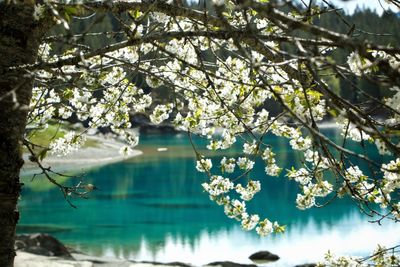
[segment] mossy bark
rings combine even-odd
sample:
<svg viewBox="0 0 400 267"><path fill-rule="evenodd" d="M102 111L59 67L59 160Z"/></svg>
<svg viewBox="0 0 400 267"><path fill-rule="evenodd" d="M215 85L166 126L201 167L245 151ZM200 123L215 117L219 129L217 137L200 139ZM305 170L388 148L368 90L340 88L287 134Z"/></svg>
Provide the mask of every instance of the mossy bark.
<svg viewBox="0 0 400 267"><path fill-rule="evenodd" d="M33 74L22 68L9 69L24 64L31 64L35 62L40 41L43 35L45 27L33 19L33 5L24 3L7 3L3 1L0 5L0 267L12 267L15 255L14 246L16 225L19 219L19 214L17 208L17 202L20 194L21 186L19 175L23 162L21 148L33 85Z"/></svg>

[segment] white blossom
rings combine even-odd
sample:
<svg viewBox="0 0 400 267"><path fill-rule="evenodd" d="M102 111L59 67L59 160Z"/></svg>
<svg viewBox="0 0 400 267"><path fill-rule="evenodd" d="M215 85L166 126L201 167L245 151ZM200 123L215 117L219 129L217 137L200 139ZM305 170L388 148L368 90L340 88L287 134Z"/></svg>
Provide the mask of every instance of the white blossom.
<svg viewBox="0 0 400 267"><path fill-rule="evenodd" d="M84 143L86 139L84 135L78 135L74 132L68 132L62 137L56 139L50 143L49 148L51 153L58 156L67 155L74 151L78 150Z"/></svg>
<svg viewBox="0 0 400 267"><path fill-rule="evenodd" d="M267 219L262 220L264 221L259 222L257 229L256 227L256 232L261 236L266 236L272 233L273 231L273 226L272 222Z"/></svg>
<svg viewBox="0 0 400 267"><path fill-rule="evenodd" d="M239 157L237 161L237 164L240 169L245 170L249 170L253 169L254 163L254 161L252 161L249 159L245 157Z"/></svg>
<svg viewBox="0 0 400 267"><path fill-rule="evenodd" d="M205 191L209 193L212 196L218 196L222 194L228 193L230 190L234 188L234 186L232 182L227 178L223 178L222 176L218 176L214 175L215 176L212 176L209 183L203 183L202 185Z"/></svg>
<svg viewBox="0 0 400 267"><path fill-rule="evenodd" d="M201 159L197 161L196 165L196 169L200 172L206 172L210 171L210 170L212 167L212 163L211 159Z"/></svg>
<svg viewBox="0 0 400 267"><path fill-rule="evenodd" d="M246 230L244 231L249 231L255 228L258 223L260 219L258 215L256 214L254 215L248 216L242 219L241 226L242 224L242 229Z"/></svg>
<svg viewBox="0 0 400 267"><path fill-rule="evenodd" d="M287 176L292 179L294 179L294 180L302 185L306 185L307 184L311 181L312 177L310 175L309 171L304 168L300 168L299 170L294 170L294 169L288 172Z"/></svg>
<svg viewBox="0 0 400 267"><path fill-rule="evenodd" d="M250 155L256 154L257 152L257 147L258 147L255 141L251 144L248 143L244 143L243 148L243 153Z"/></svg>
<svg viewBox="0 0 400 267"><path fill-rule="evenodd" d="M150 118L151 122L155 124L159 124L164 121L168 119L170 114L172 111L173 106L172 104L168 104L166 105L160 104L155 107L153 112L150 116Z"/></svg>
<svg viewBox="0 0 400 267"><path fill-rule="evenodd" d="M351 71L355 74L359 76L364 73L366 74L370 72L371 71L369 67L371 64L371 63L368 59L364 58L362 58L357 52L353 52L348 56L347 61Z"/></svg>
<svg viewBox="0 0 400 267"><path fill-rule="evenodd" d="M261 189L261 185L259 181L256 181L250 180L245 188L240 184L237 184L235 188L237 193L239 193L242 200L248 201L252 199L256 193L260 191Z"/></svg>
<svg viewBox="0 0 400 267"><path fill-rule="evenodd" d="M235 168L236 162L237 161L233 158L228 159L225 157L224 156L220 163L221 164L221 168L222 172L231 173L233 173Z"/></svg>
<svg viewBox="0 0 400 267"><path fill-rule="evenodd" d="M310 208L315 205L315 197L311 194L306 195L298 194L297 193L296 203L298 208L302 210Z"/></svg>
<svg viewBox="0 0 400 267"><path fill-rule="evenodd" d="M45 5L41 4L35 4L34 7L33 16L34 20L39 20L44 17L45 7Z"/></svg>
<svg viewBox="0 0 400 267"><path fill-rule="evenodd" d="M242 201L242 202L236 199L232 199L230 203L224 206L224 211L226 215L230 218L233 218L239 221L243 219L241 218L247 218L248 216L248 214L246 212L246 207L245 202Z"/></svg>
<svg viewBox="0 0 400 267"><path fill-rule="evenodd" d="M366 179L366 177L359 168L358 166L352 166L347 169L346 168L345 176L349 181L353 183L362 181Z"/></svg>

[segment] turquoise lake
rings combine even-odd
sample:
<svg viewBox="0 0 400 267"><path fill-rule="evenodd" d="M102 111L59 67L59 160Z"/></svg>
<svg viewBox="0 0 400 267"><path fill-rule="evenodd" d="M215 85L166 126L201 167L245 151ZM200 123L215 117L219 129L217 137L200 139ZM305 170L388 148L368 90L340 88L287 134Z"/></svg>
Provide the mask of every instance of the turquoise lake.
<svg viewBox="0 0 400 267"><path fill-rule="evenodd" d="M295 201L298 190L296 183L283 177L266 177L262 163L257 162L252 177L262 182L262 191L258 193L249 209L287 226L287 233L261 238L254 232L245 232L241 230L239 223L226 217L223 212L223 208L214 204L203 191L201 185L207 178L195 170L195 156L186 134L177 135L142 135L139 148L145 154L126 161L98 168L87 172L84 180L94 184L101 189L94 192L86 199L74 199L73 203L79 208L73 209L67 204L59 190L53 187L43 186L46 182L35 179L32 183L26 181L19 206L21 217L18 229L18 233L48 232L68 245L91 255L117 257L141 261L153 261L166 262L179 261L199 265L215 261L228 260L243 263L250 263L248 256L260 250L268 250L279 255L282 259L267 266L291 266L321 260L328 249L338 255L367 255L373 251L378 243L388 247L400 244L400 224L384 222L382 226L368 222L369 218L361 213L350 199L340 199L321 209L316 208L304 211L296 209ZM298 155L290 150L287 141L271 137L265 141L270 143L277 154L277 163L283 162L288 169L298 159ZM377 161L382 160L371 147L371 158ZM229 156L239 156L239 151L231 150ZM161 152L156 150L162 147L168 150ZM220 159L222 155L216 155L212 158ZM332 131L331 135L341 137Z"/></svg>

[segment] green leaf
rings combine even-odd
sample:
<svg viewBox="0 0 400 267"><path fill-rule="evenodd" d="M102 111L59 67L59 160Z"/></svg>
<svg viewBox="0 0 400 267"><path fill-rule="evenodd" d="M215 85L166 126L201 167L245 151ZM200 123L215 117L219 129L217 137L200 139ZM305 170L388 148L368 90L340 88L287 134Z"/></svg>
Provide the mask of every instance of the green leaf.
<svg viewBox="0 0 400 267"><path fill-rule="evenodd" d="M63 97L67 100L71 99L72 97L73 99L73 91L70 89L66 89L63 94Z"/></svg>
<svg viewBox="0 0 400 267"><path fill-rule="evenodd" d="M328 109L328 113L334 117L337 117L339 113L338 112L337 110L333 109Z"/></svg>
<svg viewBox="0 0 400 267"><path fill-rule="evenodd" d="M276 226L274 230L276 233L284 233L286 229L286 226L284 225L282 226Z"/></svg>
<svg viewBox="0 0 400 267"><path fill-rule="evenodd" d="M323 96L323 94L319 92L314 90L311 90L307 92L307 94L318 99L322 96Z"/></svg>
<svg viewBox="0 0 400 267"><path fill-rule="evenodd" d="M42 150L42 152L41 150L37 156L40 161L44 161L43 160L47 155L48 149L46 148Z"/></svg>
<svg viewBox="0 0 400 267"><path fill-rule="evenodd" d="M140 18L142 16L142 12L141 12L138 10L133 10L135 11L131 11L129 12L132 17L136 19Z"/></svg>
<svg viewBox="0 0 400 267"><path fill-rule="evenodd" d="M78 9L76 7L68 6L64 9L65 14L72 15L77 15L78 13Z"/></svg>

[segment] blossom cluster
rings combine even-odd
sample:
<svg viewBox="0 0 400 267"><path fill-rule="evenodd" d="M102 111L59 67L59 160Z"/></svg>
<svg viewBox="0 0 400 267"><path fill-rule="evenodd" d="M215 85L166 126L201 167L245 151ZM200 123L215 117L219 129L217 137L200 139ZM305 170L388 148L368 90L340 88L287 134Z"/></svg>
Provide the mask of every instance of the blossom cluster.
<svg viewBox="0 0 400 267"><path fill-rule="evenodd" d="M138 135L126 131L131 127L130 114L137 112L142 112L151 105L152 100L149 94L144 94L143 90L136 87L128 78L128 74L124 68L116 66L108 69L101 69L97 70L97 66L111 63L109 58L96 56L85 60L85 64L92 67L96 70L91 72L84 68L66 65L51 72L42 70L37 72L37 79L42 82L56 80L65 83L70 83L78 79L82 86L68 86L62 89L55 87L35 86L33 92L28 120L29 127L40 129L45 129L50 121L68 119L74 114L80 121L87 121L90 128L109 127L113 132L126 140L127 146L121 147L120 152L124 154L131 154L132 148L138 144ZM52 62L70 57L79 51L73 50L66 51L62 57L52 54L51 46L45 43L39 48L39 55L42 61ZM136 62L138 55L134 49L124 48L113 52L109 52L107 56ZM54 150L56 154L60 154L62 141L60 140L49 147L50 150ZM94 94L100 87L102 94ZM71 149L66 149L61 154L69 153Z"/></svg>
<svg viewBox="0 0 400 267"><path fill-rule="evenodd" d="M247 209L246 202L252 200L255 194L257 194L261 189L261 185L260 181L253 180L249 179L245 187L239 183L234 183L230 178L217 175L212 175L209 181L202 184L203 189L210 195L210 199L214 201L219 205L224 206L224 211L227 216L241 222L241 225L244 230L249 231L255 229L258 234L262 236L265 236L274 232L281 232L285 229L276 222L272 223L267 218L261 221L258 214L248 214ZM202 159L197 162L197 168L199 172L209 171L212 166L212 161L209 159ZM236 160L232 158L230 159L222 158L221 163L226 165L222 169L223 172L232 173L225 170L233 170ZM234 195L237 195L241 200L234 198L230 198Z"/></svg>
<svg viewBox="0 0 400 267"><path fill-rule="evenodd" d="M86 139L84 135L78 135L74 132L68 132L62 137L58 138L54 140L50 143L49 148L51 153L56 155L59 156L67 155L77 150L85 143Z"/></svg>
<svg viewBox="0 0 400 267"><path fill-rule="evenodd" d="M400 263L400 258L395 252L394 248L389 249L383 246L378 245L372 254L372 256L366 258L350 256L335 256L330 250L325 254L324 261L318 263L317 266L321 267L330 266L336 267L345 266L357 266L361 267L372 266L398 266Z"/></svg>
<svg viewBox="0 0 400 267"><path fill-rule="evenodd" d="M266 166L265 169L266 174L270 175L271 176L278 176L280 173L282 169L276 164L275 154L276 153L272 152L271 148L267 147L263 152L261 156L261 157L264 161Z"/></svg>
<svg viewBox="0 0 400 267"><path fill-rule="evenodd" d="M347 59L347 62L349 66L351 71L355 74L359 76L361 76L363 74L367 74L371 72L371 65L372 67L371 61L361 56L360 55L358 52L351 52Z"/></svg>

